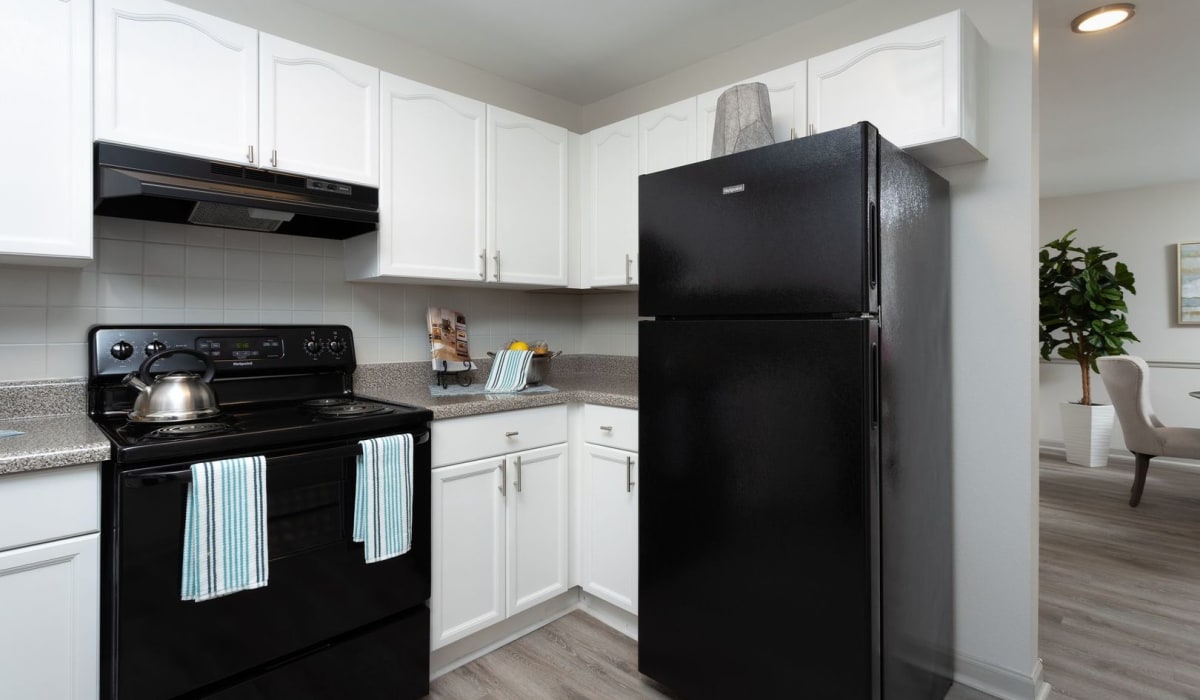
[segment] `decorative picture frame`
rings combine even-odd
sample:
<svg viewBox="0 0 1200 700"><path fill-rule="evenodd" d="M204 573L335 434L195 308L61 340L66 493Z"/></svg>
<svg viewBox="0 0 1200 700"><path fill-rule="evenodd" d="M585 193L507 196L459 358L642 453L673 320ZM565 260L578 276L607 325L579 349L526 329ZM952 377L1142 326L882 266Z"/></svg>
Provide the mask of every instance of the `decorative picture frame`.
<svg viewBox="0 0 1200 700"><path fill-rule="evenodd" d="M1177 252L1178 272L1177 276L1178 290L1178 323L1182 325L1200 325L1200 242L1177 243Z"/></svg>

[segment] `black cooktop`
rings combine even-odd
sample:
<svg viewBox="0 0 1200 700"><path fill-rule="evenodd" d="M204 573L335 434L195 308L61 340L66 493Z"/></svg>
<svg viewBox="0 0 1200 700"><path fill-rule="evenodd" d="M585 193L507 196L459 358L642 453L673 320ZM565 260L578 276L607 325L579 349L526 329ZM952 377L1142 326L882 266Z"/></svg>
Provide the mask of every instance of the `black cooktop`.
<svg viewBox="0 0 1200 700"><path fill-rule="evenodd" d="M353 396L342 395L297 401L252 403L225 408L220 415L193 421L173 423L150 423L129 421L121 412L95 418L97 424L113 443L113 460L123 464L185 460L198 461L236 453L255 454L307 444L339 440L355 440L404 432L425 430L432 417L431 410L409 405L387 403Z"/></svg>

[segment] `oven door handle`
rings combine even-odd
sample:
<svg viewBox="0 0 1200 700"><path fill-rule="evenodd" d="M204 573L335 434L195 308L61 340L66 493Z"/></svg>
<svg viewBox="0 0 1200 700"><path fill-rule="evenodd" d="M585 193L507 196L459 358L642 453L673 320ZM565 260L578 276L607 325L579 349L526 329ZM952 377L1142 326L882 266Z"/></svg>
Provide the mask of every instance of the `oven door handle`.
<svg viewBox="0 0 1200 700"><path fill-rule="evenodd" d="M324 458L329 459L357 456L362 454L362 447L358 444L300 452L268 458L267 467L286 465L292 463ZM127 480L127 486L149 486L167 482L189 482L193 479L190 467L188 469L139 475L131 475ZM414 446L427 443L430 439L430 431L414 434Z"/></svg>

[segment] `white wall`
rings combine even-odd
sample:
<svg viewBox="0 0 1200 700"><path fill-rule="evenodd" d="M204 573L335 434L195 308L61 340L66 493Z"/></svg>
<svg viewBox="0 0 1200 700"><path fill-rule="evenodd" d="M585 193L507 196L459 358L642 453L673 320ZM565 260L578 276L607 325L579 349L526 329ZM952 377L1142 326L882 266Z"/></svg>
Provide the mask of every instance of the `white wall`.
<svg viewBox="0 0 1200 700"><path fill-rule="evenodd" d="M738 80L958 8L964 9L989 45L983 101L990 160L941 170L952 186L952 260L953 322L954 444L956 516L956 633L961 675L968 684L987 687L1006 697L1032 697L1037 655L1037 614L1036 345L1035 252L1037 237L1037 199L1034 32L1035 0L860 0L839 9L583 108L585 131Z"/></svg>
<svg viewBox="0 0 1200 700"><path fill-rule="evenodd" d="M329 52L359 61L408 78L556 124L578 133L581 129L580 106L499 77L486 71L434 53L377 30L352 23L293 0L171 0L180 4Z"/></svg>
<svg viewBox="0 0 1200 700"><path fill-rule="evenodd" d="M1075 239L1080 246L1101 246L1118 253L1136 277L1137 295L1126 295L1129 325L1141 342L1126 344L1126 351L1151 361L1191 365L1180 367L1151 367L1151 401L1160 418L1168 425L1200 426L1200 401L1187 396L1190 391L1200 390L1200 326L1178 324L1178 301L1176 243L1200 241L1195 222L1195 202L1200 200L1200 180L1180 183L1085 195L1043 199L1041 203L1041 243L1050 241L1073 229L1078 229ZM1080 375L1076 364L1054 364L1040 366L1040 439L1046 443L1061 444L1062 434L1058 403L1081 399ZM1092 375L1093 401L1107 402L1108 398L1099 375ZM1123 452L1125 444L1118 429L1114 434L1113 449Z"/></svg>
<svg viewBox="0 0 1200 700"><path fill-rule="evenodd" d="M96 217L96 260L83 270L0 267L0 380L78 377L86 375L86 331L91 324L220 323L285 323L344 324L352 327L359 364L427 360L430 354L425 317L429 305L447 306L467 315L471 355L478 358L514 337L547 340L552 348L571 353L582 352L579 296L506 290L344 282L342 242L282 235ZM607 347L612 344L595 330L592 345Z"/></svg>

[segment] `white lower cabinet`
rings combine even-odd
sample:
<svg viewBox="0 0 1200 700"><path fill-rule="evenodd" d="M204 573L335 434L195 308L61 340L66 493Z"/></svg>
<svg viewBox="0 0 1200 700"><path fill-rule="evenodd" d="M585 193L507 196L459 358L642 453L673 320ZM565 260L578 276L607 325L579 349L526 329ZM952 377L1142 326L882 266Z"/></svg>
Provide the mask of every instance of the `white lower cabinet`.
<svg viewBox="0 0 1200 700"><path fill-rule="evenodd" d="M582 524L582 558L581 585L584 590L634 614L638 613L638 526L637 453L587 443L583 447L582 479L583 503Z"/></svg>
<svg viewBox="0 0 1200 700"><path fill-rule="evenodd" d="M446 464L446 458L467 456L470 451L494 449L493 433L519 450L437 467L432 470L432 549L431 644L435 649L467 636L568 590L568 449L566 441L565 405L434 422L434 464ZM519 449L529 442L554 438L555 444Z"/></svg>

